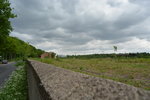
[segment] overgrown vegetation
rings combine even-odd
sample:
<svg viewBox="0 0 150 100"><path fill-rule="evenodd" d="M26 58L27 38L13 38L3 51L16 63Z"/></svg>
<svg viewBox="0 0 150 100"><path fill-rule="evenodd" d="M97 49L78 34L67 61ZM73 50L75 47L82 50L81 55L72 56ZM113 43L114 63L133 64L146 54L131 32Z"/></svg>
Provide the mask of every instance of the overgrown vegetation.
<svg viewBox="0 0 150 100"><path fill-rule="evenodd" d="M37 49L31 45L15 37L13 37L7 36L5 40L3 42L5 43L3 44L0 43L0 56L2 56L4 60L5 59L10 59L19 58L34 57L38 57L45 51L43 51L39 49Z"/></svg>
<svg viewBox="0 0 150 100"><path fill-rule="evenodd" d="M56 66L72 70L74 71L83 73L99 77L110 79L124 83L132 85L136 87L142 88L148 90L150 90L150 59L144 58L119 58L121 59L115 58L102 58L80 59L71 58L53 59L36 59L38 58L34 59L45 63L47 63L52 64Z"/></svg>
<svg viewBox="0 0 150 100"><path fill-rule="evenodd" d="M27 79L25 66L24 62L19 61L16 65L17 65L17 69L13 72L11 76L2 89L0 89L0 100L27 100L28 97L27 92Z"/></svg>
<svg viewBox="0 0 150 100"><path fill-rule="evenodd" d="M86 58L84 59L98 58L150 58L150 53L142 52L140 53L124 53L114 54L116 53L108 54L98 54L84 55L76 55L78 56L74 55L68 55L67 58L77 58L82 59Z"/></svg>

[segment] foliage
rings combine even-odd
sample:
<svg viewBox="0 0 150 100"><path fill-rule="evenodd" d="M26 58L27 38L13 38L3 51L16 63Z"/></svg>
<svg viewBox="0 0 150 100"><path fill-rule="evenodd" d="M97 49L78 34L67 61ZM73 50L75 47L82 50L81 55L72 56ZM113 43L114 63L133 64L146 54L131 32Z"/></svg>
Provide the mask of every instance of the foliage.
<svg viewBox="0 0 150 100"><path fill-rule="evenodd" d="M38 58L34 59L45 63L47 63L52 64L56 66L68 69L79 72L87 74L104 78L110 79L124 83L128 84L148 90L150 90L150 69L150 59L144 58L107 58L92 58L88 59L84 58L85 59L64 58L59 60L55 59L36 59Z"/></svg>
<svg viewBox="0 0 150 100"><path fill-rule="evenodd" d="M13 72L10 78L6 83L4 87L5 88L0 89L0 100L27 100L28 97L27 92L27 81L26 70L24 65L17 67L17 70Z"/></svg>
<svg viewBox="0 0 150 100"><path fill-rule="evenodd" d="M11 23L9 19L12 18L16 17L16 15L12 13L12 7L11 9L10 4L8 0L0 0L0 40L1 40L7 35L7 37L12 30L12 28ZM2 41L0 41L1 43Z"/></svg>
<svg viewBox="0 0 150 100"><path fill-rule="evenodd" d="M39 49L37 49L28 43L25 42L15 37L13 37L7 36L3 45L0 46L0 55L4 56L2 57L6 59L11 59L21 57L21 58L32 57L38 57L45 51L43 51Z"/></svg>
<svg viewBox="0 0 150 100"><path fill-rule="evenodd" d="M16 64L15 65L15 66L20 67L20 66L24 66L24 62L20 60L18 60Z"/></svg>
<svg viewBox="0 0 150 100"><path fill-rule="evenodd" d="M56 53L52 52L51 55L52 58L55 58L56 57Z"/></svg>
<svg viewBox="0 0 150 100"><path fill-rule="evenodd" d="M116 50L117 52L117 46L113 46L115 52Z"/></svg>
<svg viewBox="0 0 150 100"><path fill-rule="evenodd" d="M124 53L114 54L116 55L112 54L98 54L84 55L77 55L79 56L73 55L68 55L67 58L74 58L85 59L98 58L150 58L150 53L142 52L144 53Z"/></svg>

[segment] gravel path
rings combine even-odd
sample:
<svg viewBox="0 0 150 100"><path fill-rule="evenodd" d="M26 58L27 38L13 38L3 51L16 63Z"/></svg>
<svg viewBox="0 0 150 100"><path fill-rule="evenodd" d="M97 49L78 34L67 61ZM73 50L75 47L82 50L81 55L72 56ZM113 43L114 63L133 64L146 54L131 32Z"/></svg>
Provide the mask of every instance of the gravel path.
<svg viewBox="0 0 150 100"><path fill-rule="evenodd" d="M146 91L142 89L141 89L131 86L118 82L117 82L110 80L100 78L87 75L76 72L53 66L54 65L47 64L32 60L30 60L30 61L32 65L42 82L42 84L50 95L53 100L150 100L150 91Z"/></svg>

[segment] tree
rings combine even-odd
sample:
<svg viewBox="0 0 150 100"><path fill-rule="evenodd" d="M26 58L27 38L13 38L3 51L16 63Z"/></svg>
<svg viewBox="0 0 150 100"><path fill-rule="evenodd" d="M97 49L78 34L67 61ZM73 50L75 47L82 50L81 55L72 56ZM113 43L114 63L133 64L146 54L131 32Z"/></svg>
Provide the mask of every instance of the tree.
<svg viewBox="0 0 150 100"><path fill-rule="evenodd" d="M56 53L52 52L51 55L52 58L55 58L56 57Z"/></svg>
<svg viewBox="0 0 150 100"><path fill-rule="evenodd" d="M16 15L12 13L12 9L14 9L10 7L10 4L8 0L0 0L0 55L2 54L7 56L8 52L10 52L10 50L14 50L13 47L14 49L13 45L10 49L9 40L10 40L12 39L8 39L9 34L13 29L11 25L10 18L15 18L16 16Z"/></svg>
<svg viewBox="0 0 150 100"><path fill-rule="evenodd" d="M13 28L12 29L11 23L9 19L11 18L15 18L16 16L16 15L12 13L12 7L11 9L10 4L8 0L0 0L0 40L1 40L6 36L8 36L10 32L11 32Z"/></svg>
<svg viewBox="0 0 150 100"><path fill-rule="evenodd" d="M117 50L117 46L113 46L114 50L115 53Z"/></svg>
<svg viewBox="0 0 150 100"><path fill-rule="evenodd" d="M5 44L1 45L0 52L0 56L1 56L5 59L21 58L24 57L24 58L29 57L40 57L38 56L44 52L45 51L38 49L37 49L33 46L15 37L7 36L6 36L5 40Z"/></svg>

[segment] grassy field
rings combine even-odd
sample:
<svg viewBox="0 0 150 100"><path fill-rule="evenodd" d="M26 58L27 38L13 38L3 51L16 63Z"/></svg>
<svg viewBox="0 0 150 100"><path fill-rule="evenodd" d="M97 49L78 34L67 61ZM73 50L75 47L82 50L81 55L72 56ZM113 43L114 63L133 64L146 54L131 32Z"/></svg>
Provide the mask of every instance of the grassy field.
<svg viewBox="0 0 150 100"><path fill-rule="evenodd" d="M110 79L124 83L132 85L136 87L143 88L143 89L150 90L150 59L146 58L118 58L120 59L114 58L104 58L80 59L70 59L64 58L66 59L34 59L45 63L47 63L52 64L56 66L71 70L78 72L84 73L89 75Z"/></svg>

